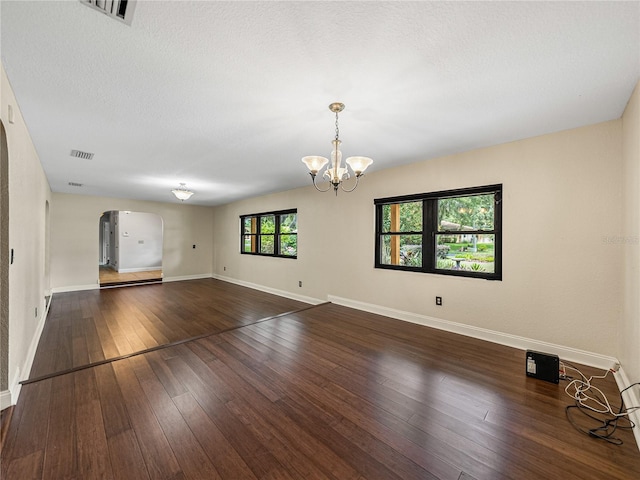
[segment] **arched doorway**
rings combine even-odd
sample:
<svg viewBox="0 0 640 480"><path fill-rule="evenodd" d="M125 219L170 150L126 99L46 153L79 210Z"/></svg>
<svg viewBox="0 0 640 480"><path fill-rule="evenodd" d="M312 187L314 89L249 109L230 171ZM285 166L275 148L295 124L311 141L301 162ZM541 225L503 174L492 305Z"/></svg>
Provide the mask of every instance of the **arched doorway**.
<svg viewBox="0 0 640 480"><path fill-rule="evenodd" d="M99 275L101 288L146 283L162 282L163 230L163 219L159 215L145 212L119 211L104 211L99 220Z"/></svg>

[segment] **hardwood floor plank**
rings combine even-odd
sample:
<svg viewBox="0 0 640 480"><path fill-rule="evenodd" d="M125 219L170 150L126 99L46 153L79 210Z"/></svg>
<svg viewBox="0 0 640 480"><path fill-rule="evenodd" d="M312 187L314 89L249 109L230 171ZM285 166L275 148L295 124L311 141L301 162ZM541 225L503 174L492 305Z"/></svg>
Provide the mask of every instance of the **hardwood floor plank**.
<svg viewBox="0 0 640 480"><path fill-rule="evenodd" d="M214 466L210 461L168 394L148 363L145 357L138 356L130 360L140 384L159 423L185 475L189 478L204 478L214 480L221 478Z"/></svg>
<svg viewBox="0 0 640 480"><path fill-rule="evenodd" d="M50 413L52 380L46 380L36 384L24 386L20 396L24 396L24 409L28 414L16 415L12 421L12 425L15 420L19 421L18 427L19 433L15 438L15 443L11 444L11 455L15 458L24 457L36 452L45 450L46 446L48 420Z"/></svg>
<svg viewBox="0 0 640 480"><path fill-rule="evenodd" d="M104 426L100 400L95 378L95 370L83 370L74 374L75 387L74 391L76 439L78 470L81 478L109 478L113 477Z"/></svg>
<svg viewBox="0 0 640 480"><path fill-rule="evenodd" d="M184 394L188 391L180 379L177 378L162 357L160 350L144 355L154 373L162 384L169 396L173 398Z"/></svg>
<svg viewBox="0 0 640 480"><path fill-rule="evenodd" d="M102 409L102 415L106 438L108 439L123 432L133 429L131 423L124 398L115 374L113 364L106 364L93 368L95 376Z"/></svg>
<svg viewBox="0 0 640 480"><path fill-rule="evenodd" d="M102 312L95 307L94 306L93 317L93 322L95 326L95 331L97 332L98 338L103 354L104 358L114 358L119 356L119 351L113 338L106 319Z"/></svg>
<svg viewBox="0 0 640 480"><path fill-rule="evenodd" d="M84 333L87 345L87 350L89 359L89 363L97 362L105 359L105 356L102 344L99 337L94 317L93 316L84 323ZM35 375L31 375L32 378Z"/></svg>
<svg viewBox="0 0 640 480"><path fill-rule="evenodd" d="M277 401L285 395L283 391L269 382L265 382L264 379L254 370L259 367L253 359L226 342L212 342L210 338L205 338L195 343L203 346L228 366L239 375L249 384L254 386L260 393L273 402Z"/></svg>
<svg viewBox="0 0 640 480"><path fill-rule="evenodd" d="M107 440L114 480L147 480L150 478L134 431L130 429L121 431L111 436Z"/></svg>
<svg viewBox="0 0 640 480"><path fill-rule="evenodd" d="M163 432L142 388L132 368L129 360L123 360L112 364L117 379L126 402L129 417L136 435L150 479L182 478L183 473L166 437Z"/></svg>
<svg viewBox="0 0 640 480"><path fill-rule="evenodd" d="M74 472L78 469L76 450L77 441L76 436L75 397L74 391L75 387L73 376L62 376L52 379L51 411L56 413L48 416L48 420L46 452L55 452L55 455L44 455L44 470L49 478L73 478Z"/></svg>
<svg viewBox="0 0 640 480"><path fill-rule="evenodd" d="M235 450L215 424L207 415L192 395L187 392L172 399L175 404L216 469L224 479L257 480L257 478L245 462L240 454Z"/></svg>
<svg viewBox="0 0 640 480"><path fill-rule="evenodd" d="M39 450L23 457L19 457L11 460L7 470L3 477L8 480L16 479L23 480L39 480L43 478L43 450Z"/></svg>
<svg viewBox="0 0 640 480"><path fill-rule="evenodd" d="M90 361L85 328L86 323L88 323L88 319L83 318L81 322L73 322L71 326L72 338L72 365L74 366L84 365L91 362Z"/></svg>

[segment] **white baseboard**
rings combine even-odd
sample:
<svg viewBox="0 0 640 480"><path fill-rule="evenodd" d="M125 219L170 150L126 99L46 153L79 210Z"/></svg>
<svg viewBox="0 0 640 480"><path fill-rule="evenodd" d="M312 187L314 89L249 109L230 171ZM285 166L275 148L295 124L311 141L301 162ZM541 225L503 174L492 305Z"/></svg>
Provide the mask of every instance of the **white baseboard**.
<svg viewBox="0 0 640 480"><path fill-rule="evenodd" d="M10 404L13 405L17 404L18 398L19 397L22 385L20 384L22 371L19 367L13 377L9 385L9 390L11 398L10 399ZM33 363L33 359L27 363Z"/></svg>
<svg viewBox="0 0 640 480"><path fill-rule="evenodd" d="M17 403L20 393L22 385L20 383L22 374L28 376L30 372L46 319L51 305L52 297L49 297L48 301L42 314L39 320L26 355L25 361L21 368L16 371L12 380L9 386L10 398L10 404L14 405Z"/></svg>
<svg viewBox="0 0 640 480"><path fill-rule="evenodd" d="M298 301L314 305L315 305L325 302L315 298L297 294L290 292L277 289L236 279L229 277L213 274L212 278L250 288L272 294Z"/></svg>
<svg viewBox="0 0 640 480"><path fill-rule="evenodd" d="M640 406L640 387L631 388L623 393L622 396L625 407L630 408L628 407ZM629 413L629 419L637 426L632 429L637 445L640 450L640 410L636 410ZM630 382L622 366L614 375L619 389L621 391L630 386L634 382Z"/></svg>
<svg viewBox="0 0 640 480"><path fill-rule="evenodd" d="M120 269L119 268L118 273L131 273L144 272L149 271L162 270L162 266L160 265L161 266L150 267L128 268Z"/></svg>
<svg viewBox="0 0 640 480"><path fill-rule="evenodd" d="M59 287L55 287L50 291L53 293L60 293L80 291L89 290L96 290L100 288L99 284L97 283L95 284L82 285L78 285Z"/></svg>
<svg viewBox="0 0 640 480"><path fill-rule="evenodd" d="M443 330L503 345L524 350L530 349L558 355L561 359L572 362L584 364L603 369L610 369L619 362L616 358L582 350L505 333L414 313L399 310L335 296L329 295L329 301L341 305L409 322Z"/></svg>
<svg viewBox="0 0 640 480"><path fill-rule="evenodd" d="M11 394L10 390L0 391L0 410L3 410L13 404L11 400Z"/></svg>
<svg viewBox="0 0 640 480"><path fill-rule="evenodd" d="M191 280L211 278L213 274L209 273L205 273L207 274L201 274L181 276L165 277L163 277L163 282L173 282L178 281Z"/></svg>

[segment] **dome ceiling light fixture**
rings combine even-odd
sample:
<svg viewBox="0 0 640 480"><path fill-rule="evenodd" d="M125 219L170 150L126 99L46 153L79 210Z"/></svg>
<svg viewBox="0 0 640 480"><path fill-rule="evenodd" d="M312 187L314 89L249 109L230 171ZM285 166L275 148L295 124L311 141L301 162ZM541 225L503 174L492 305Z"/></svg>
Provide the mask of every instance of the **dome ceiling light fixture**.
<svg viewBox="0 0 640 480"><path fill-rule="evenodd" d="M194 192L187 189L185 183L180 183L180 187L171 191L175 196L175 197L184 202L184 201L189 199L194 193Z"/></svg>
<svg viewBox="0 0 640 480"><path fill-rule="evenodd" d="M344 192L351 192L357 187L360 177L364 175L364 171L374 162L371 158L359 156L349 157L345 160L348 166L342 166L342 153L339 148L341 143L339 136L338 114L345 108L344 104L336 102L329 105L329 109L335 113L335 137L332 141L334 148L331 153L331 164L324 172L323 177L329 180L330 184L326 189L320 189L316 183L316 177L318 173L329 161L327 158L320 156L306 156L302 158L302 162L308 167L314 187L321 192L327 192L332 186L337 196L339 186ZM343 182L351 177L348 167L350 167L355 175L355 183L352 188L345 189Z"/></svg>

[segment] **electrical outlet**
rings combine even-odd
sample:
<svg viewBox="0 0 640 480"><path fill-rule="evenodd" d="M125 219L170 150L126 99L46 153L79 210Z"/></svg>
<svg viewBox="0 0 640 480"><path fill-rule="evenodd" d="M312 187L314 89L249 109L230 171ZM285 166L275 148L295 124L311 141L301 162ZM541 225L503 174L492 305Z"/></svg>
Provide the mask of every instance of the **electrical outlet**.
<svg viewBox="0 0 640 480"><path fill-rule="evenodd" d="M442 297L438 296L436 296L436 305L441 306L442 306Z"/></svg>
<svg viewBox="0 0 640 480"><path fill-rule="evenodd" d="M299 283L299 287L302 287L302 282L300 279Z"/></svg>
<svg viewBox="0 0 640 480"><path fill-rule="evenodd" d="M223 269L223 271L226 271L226 266L224 266Z"/></svg>
<svg viewBox="0 0 640 480"><path fill-rule="evenodd" d="M39 317L38 316L38 309L39 308L35 307L35 318Z"/></svg>

